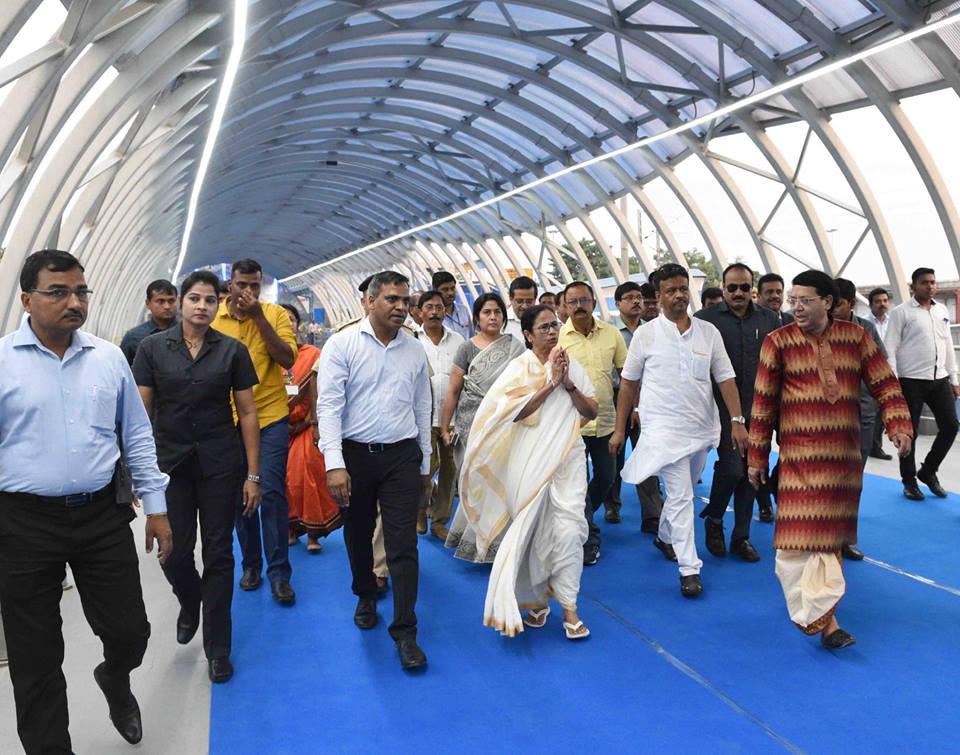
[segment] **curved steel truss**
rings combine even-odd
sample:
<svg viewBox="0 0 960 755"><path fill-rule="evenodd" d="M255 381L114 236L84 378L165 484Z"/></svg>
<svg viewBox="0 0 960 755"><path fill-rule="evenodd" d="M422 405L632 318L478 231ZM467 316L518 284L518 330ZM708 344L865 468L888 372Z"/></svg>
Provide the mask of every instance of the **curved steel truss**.
<svg viewBox="0 0 960 755"><path fill-rule="evenodd" d="M458 272L469 290L506 286L511 270L533 269L547 286L571 280L569 265L579 263L598 282L581 240L593 240L618 280L627 274L626 257L648 271L655 262L635 219L642 216L660 251L683 261L688 246L678 238L678 221L697 235L701 251L721 263L746 255L770 271L798 260L840 275L857 254L875 253L898 297L907 293L900 257L877 196L830 119L839 110L872 105L905 150L940 221L948 250L960 268L960 219L938 164L899 101L909 95L944 88L960 94L960 35L954 26L697 128L558 179L497 204L356 255L349 252L683 123L826 62L944 18L960 3L901 0L424 0L251 0L246 51L201 196L185 269L252 255L295 288L311 288L336 318L356 307L355 283L374 269L398 265L422 285L438 267ZM188 197L229 47L232 0L7 0L0 5L0 167L0 288L12 294L24 255L41 246L69 248L82 258L95 288L112 293L93 309L92 327L114 337L135 317L146 279L167 275L177 259ZM716 200L731 208L751 248L726 248L715 228ZM811 186L801 176L808 149L833 163L838 179L833 187ZM24 29L53 3L59 12L47 38L12 55ZM794 123L805 129L800 153L787 155L771 136L771 128ZM836 243L824 215L840 212L861 225L850 243ZM746 199L743 176L768 182L778 201L762 209ZM741 159L718 147L730 134L742 139L755 159ZM691 165L719 192L706 199L688 180ZM777 236L779 213L797 218L798 238ZM20 315L10 295L0 318L6 332Z"/></svg>

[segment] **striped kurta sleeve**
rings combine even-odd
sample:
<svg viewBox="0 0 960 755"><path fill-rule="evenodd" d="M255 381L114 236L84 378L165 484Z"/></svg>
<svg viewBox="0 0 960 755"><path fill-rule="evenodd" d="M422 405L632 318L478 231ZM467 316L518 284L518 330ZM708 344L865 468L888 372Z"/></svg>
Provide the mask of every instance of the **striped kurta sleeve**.
<svg viewBox="0 0 960 755"><path fill-rule="evenodd" d="M909 410L901 390L900 384L887 360L868 333L865 330L860 342L861 364L861 374L872 396L877 402L882 420L890 439L899 432L913 438L913 429Z"/></svg>
<svg viewBox="0 0 960 755"><path fill-rule="evenodd" d="M768 467L768 459L772 441L772 436L777 424L780 400L782 377L782 359L781 346L771 333L764 339L761 350L756 378L749 430L748 466L766 471Z"/></svg>

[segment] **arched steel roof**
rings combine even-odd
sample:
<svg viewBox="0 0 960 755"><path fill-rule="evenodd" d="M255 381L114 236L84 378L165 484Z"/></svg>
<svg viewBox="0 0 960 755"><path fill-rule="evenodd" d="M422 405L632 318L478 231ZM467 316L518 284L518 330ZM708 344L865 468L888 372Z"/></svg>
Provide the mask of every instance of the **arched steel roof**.
<svg viewBox="0 0 960 755"><path fill-rule="evenodd" d="M355 308L354 283L372 271L396 264L424 283L438 267L456 271L471 290L507 284L507 268L535 270L547 284L571 279L567 261L577 259L597 281L579 240L595 240L619 280L625 275L611 232L645 271L654 263L630 214L643 213L666 252L683 261L685 251L673 228L678 215L720 264L746 253L726 247L711 222L718 210L684 179L684 165L697 165L732 210L762 267L774 271L792 257L839 275L867 247L877 251L886 277L900 298L907 292L900 254L875 192L830 120L833 112L873 106L899 141L922 182L955 264L960 268L960 219L940 168L899 101L908 95L946 88L960 96L960 32L952 25L706 124L551 181L500 203L353 255L356 250L691 120L810 70L950 16L960 3L899 0L518 0L471 1L251 0L245 51L199 202L185 269L252 255L295 288L311 287L336 317ZM0 7L0 167L0 232L4 238L0 288L12 294L23 257L40 246L68 247L82 258L97 289L109 292L93 309L91 326L108 337L120 334L137 312L145 280L170 274L180 249L187 203L229 51L233 0L76 0L65 2L47 40L12 55L23 30L55 0L7 0ZM807 185L799 175L809 145L833 163L839 180L832 189ZM826 207L849 214L864 225L854 244L838 249L823 214ZM749 202L738 177L745 172L769 182L779 196L771 211ZM787 155L770 136L770 128L789 123L807 124L800 155ZM757 160L747 163L715 149L711 143L733 133L746 139ZM803 238L781 239L770 229L781 210L796 218ZM0 313L4 332L14 326L20 313L12 295Z"/></svg>

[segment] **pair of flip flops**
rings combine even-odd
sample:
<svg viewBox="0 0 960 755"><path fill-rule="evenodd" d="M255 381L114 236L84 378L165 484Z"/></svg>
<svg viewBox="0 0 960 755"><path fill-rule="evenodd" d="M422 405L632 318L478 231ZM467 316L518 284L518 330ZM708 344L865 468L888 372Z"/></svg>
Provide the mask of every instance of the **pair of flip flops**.
<svg viewBox="0 0 960 755"><path fill-rule="evenodd" d="M530 609L523 619L524 624L532 628L541 628L545 626L546 620L550 613L550 607L548 606L541 609ZM590 631L585 626L581 620L574 624L563 621L563 629L568 640L578 640L586 638L590 635Z"/></svg>

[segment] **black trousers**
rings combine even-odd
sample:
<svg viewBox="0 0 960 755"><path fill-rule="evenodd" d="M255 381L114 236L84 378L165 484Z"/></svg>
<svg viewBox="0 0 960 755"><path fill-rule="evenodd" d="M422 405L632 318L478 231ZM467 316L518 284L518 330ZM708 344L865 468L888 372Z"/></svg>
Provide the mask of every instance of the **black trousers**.
<svg viewBox="0 0 960 755"><path fill-rule="evenodd" d="M59 607L66 562L71 566L86 619L103 644L108 699L122 704L129 692L129 673L141 664L150 633L141 590L138 557L129 523L136 517L131 507L116 505L111 487L108 492L84 506L70 507L41 502L31 496L0 493L0 605L6 637L20 740L27 754L71 753L65 679L61 667L65 655ZM94 711L96 702L87 703Z"/></svg>
<svg viewBox="0 0 960 755"><path fill-rule="evenodd" d="M373 564L372 540L379 501L388 571L393 581L394 617L388 631L395 640L415 638L417 629L415 609L418 589L418 542L416 530L417 513L422 492L420 473L422 452L416 440L410 439L386 446L380 451L371 451L367 445L343 440L343 454L347 471L351 479L350 506L344 510L344 536L352 574L352 590L358 597L375 598L377 593Z"/></svg>
<svg viewBox="0 0 960 755"><path fill-rule="evenodd" d="M203 645L207 659L229 656L231 651L231 611L234 567L233 538L235 503L242 487L241 471L221 476L204 477L196 456L192 455L170 472L170 481L166 494L169 520L173 535L173 550L163 567L163 572L179 601L181 608L194 620L200 619L202 610ZM196 568L195 559L198 519L200 528L203 568L202 577Z"/></svg>
<svg viewBox="0 0 960 755"><path fill-rule="evenodd" d="M718 450L718 459L715 465L710 494L710 502L700 515L721 522L732 495L734 503L734 526L731 536L731 544L749 538L754 499L757 493L750 483L747 474L747 462L732 445L732 435L730 425L726 422L722 428Z"/></svg>
<svg viewBox="0 0 960 755"><path fill-rule="evenodd" d="M592 461L593 475L588 485L585 503L585 517L588 524L588 538L584 546L585 550L599 548L601 540L599 527L594 521L594 514L600 507L613 482L615 470L615 460L609 449L609 440L613 433L602 436L582 436L585 446L585 457Z"/></svg>
<svg viewBox="0 0 960 755"><path fill-rule="evenodd" d="M936 474L940 465L948 452L958 432L958 422L954 397L948 378L937 380L921 380L901 378L900 384L910 412L914 433L916 440L923 404L929 406L936 421L938 432L928 453L921 466L921 471ZM906 484L915 482L917 473L914 445L909 454L900 459L900 469L902 481Z"/></svg>

